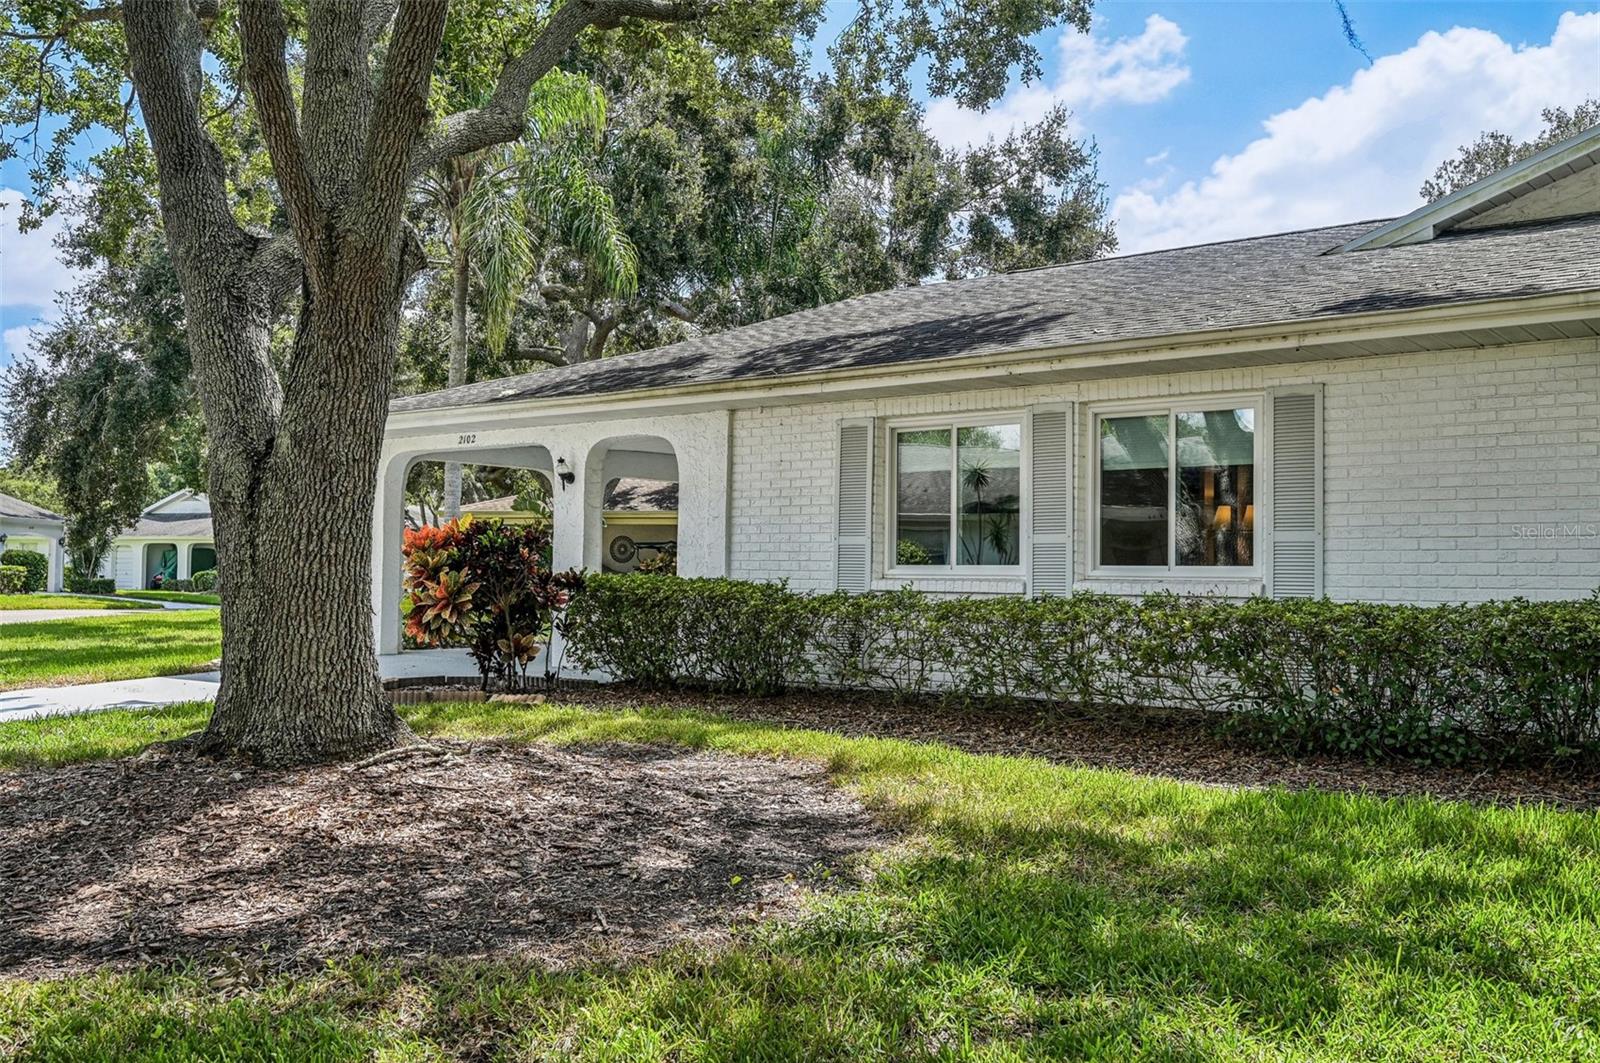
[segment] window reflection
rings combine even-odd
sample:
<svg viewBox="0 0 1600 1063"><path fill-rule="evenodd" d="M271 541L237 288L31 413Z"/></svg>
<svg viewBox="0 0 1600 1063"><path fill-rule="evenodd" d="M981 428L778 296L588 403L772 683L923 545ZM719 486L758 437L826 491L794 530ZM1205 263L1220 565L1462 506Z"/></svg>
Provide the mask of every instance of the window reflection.
<svg viewBox="0 0 1600 1063"><path fill-rule="evenodd" d="M1254 413L1252 409L1176 413L1174 424L1178 467L1175 530L1176 563L1181 566L1250 566L1253 562L1254 494Z"/></svg>
<svg viewBox="0 0 1600 1063"><path fill-rule="evenodd" d="M1100 564L1110 566L1167 566L1168 546L1169 462L1168 445L1168 417L1164 415L1106 418L1101 421L1100 462L1099 537Z"/></svg>
<svg viewBox="0 0 1600 1063"><path fill-rule="evenodd" d="M896 565L901 566L946 565L950 563L951 429L940 428L897 432L896 440Z"/></svg>
<svg viewBox="0 0 1600 1063"><path fill-rule="evenodd" d="M1017 565L1020 553L1020 507L1021 425L962 427L957 432L958 508L958 548L957 565Z"/></svg>

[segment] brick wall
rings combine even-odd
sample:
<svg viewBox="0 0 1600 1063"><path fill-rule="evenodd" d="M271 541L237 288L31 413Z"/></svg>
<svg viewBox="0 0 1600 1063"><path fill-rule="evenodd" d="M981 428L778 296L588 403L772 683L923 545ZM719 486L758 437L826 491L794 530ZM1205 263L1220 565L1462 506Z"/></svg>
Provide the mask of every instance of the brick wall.
<svg viewBox="0 0 1600 1063"><path fill-rule="evenodd" d="M1600 342L1586 341L1113 379L1085 383L737 410L733 424L731 574L744 579L787 579L799 590L832 587L836 432L839 419L1013 410L1048 401L1095 402L1244 391L1315 381L1324 385L1324 581L1334 598L1430 602L1475 600L1520 595L1536 598L1581 596L1600 583ZM1086 582L1090 420L1079 406L1075 481L1075 573L1080 585L1134 592L1161 584ZM953 582L929 581L929 589L996 593L1021 589L1016 581ZM881 435L876 449L875 532L882 539L885 465ZM873 551L880 586L883 548Z"/></svg>

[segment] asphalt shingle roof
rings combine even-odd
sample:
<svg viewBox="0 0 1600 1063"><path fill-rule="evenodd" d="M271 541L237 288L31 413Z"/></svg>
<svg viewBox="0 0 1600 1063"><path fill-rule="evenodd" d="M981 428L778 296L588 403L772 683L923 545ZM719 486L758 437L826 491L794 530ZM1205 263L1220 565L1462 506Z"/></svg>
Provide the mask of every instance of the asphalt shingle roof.
<svg viewBox="0 0 1600 1063"><path fill-rule="evenodd" d="M122 534L138 537L170 537L175 538L198 537L211 537L213 533L212 517L208 514L178 513L148 513L141 516L134 526Z"/></svg>
<svg viewBox="0 0 1600 1063"><path fill-rule="evenodd" d="M12 496L0 493L0 518L10 518L22 520L47 521L62 521L61 516L43 508Z"/></svg>
<svg viewBox="0 0 1600 1063"><path fill-rule="evenodd" d="M890 290L858 297L653 350L397 399L390 406L396 412L529 399L593 395L684 384L707 384L1087 343L1160 337L1202 331L1600 288L1600 215L1514 228L1447 233L1429 242L1338 254L1325 253L1383 223L1373 221L1042 268L1037 270Z"/></svg>

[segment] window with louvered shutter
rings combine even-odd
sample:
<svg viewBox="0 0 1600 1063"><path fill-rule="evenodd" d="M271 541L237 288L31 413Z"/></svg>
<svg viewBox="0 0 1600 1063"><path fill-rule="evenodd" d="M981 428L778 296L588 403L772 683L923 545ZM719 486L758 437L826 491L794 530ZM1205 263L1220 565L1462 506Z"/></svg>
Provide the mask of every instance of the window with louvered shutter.
<svg viewBox="0 0 1600 1063"><path fill-rule="evenodd" d="M870 588L870 551L872 475L872 422L868 420L841 421L839 432L836 543L836 588L861 594Z"/></svg>
<svg viewBox="0 0 1600 1063"><path fill-rule="evenodd" d="M1031 510L1029 591L1033 595L1067 595L1072 590L1071 493L1072 411L1070 405L1035 407L1030 413Z"/></svg>
<svg viewBox="0 0 1600 1063"><path fill-rule="evenodd" d="M1274 598L1315 598L1323 595L1322 562L1323 530L1322 499L1322 387L1309 387L1274 389L1269 396L1271 408L1271 524L1268 556L1267 593Z"/></svg>

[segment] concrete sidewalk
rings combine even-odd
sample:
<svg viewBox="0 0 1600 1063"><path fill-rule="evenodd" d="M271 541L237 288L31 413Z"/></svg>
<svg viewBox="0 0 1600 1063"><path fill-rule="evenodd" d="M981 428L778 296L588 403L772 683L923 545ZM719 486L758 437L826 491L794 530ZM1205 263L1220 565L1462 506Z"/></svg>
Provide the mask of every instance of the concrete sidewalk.
<svg viewBox="0 0 1600 1063"><path fill-rule="evenodd" d="M0 610L0 624L12 624L74 619L84 617L97 617L135 615L155 611L143 609L39 609L11 610Z"/></svg>
<svg viewBox="0 0 1600 1063"><path fill-rule="evenodd" d="M0 722L118 708L147 708L187 701L214 700L220 681L219 671L193 674L117 681L71 686L42 687L0 692ZM463 650L422 650L378 657L380 673L384 679L443 676L477 676L477 669L471 658Z"/></svg>

